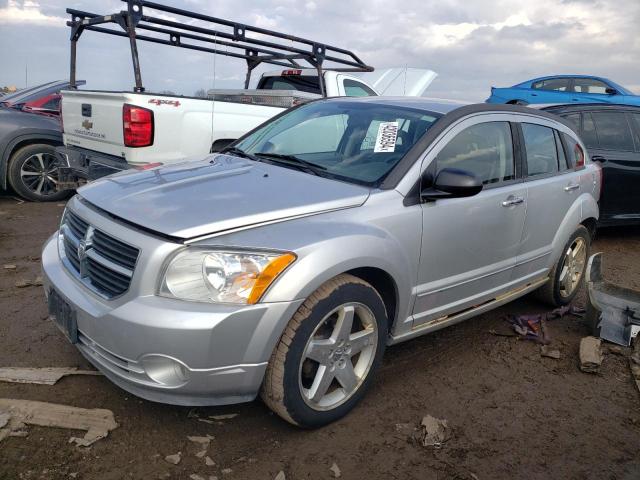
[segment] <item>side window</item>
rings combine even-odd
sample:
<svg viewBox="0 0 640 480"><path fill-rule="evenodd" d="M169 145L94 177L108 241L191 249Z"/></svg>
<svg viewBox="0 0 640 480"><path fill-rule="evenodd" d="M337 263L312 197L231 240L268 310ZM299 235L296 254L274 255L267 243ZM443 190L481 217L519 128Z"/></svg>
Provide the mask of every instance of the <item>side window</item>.
<svg viewBox="0 0 640 480"><path fill-rule="evenodd" d="M621 112L593 112L592 115L599 141L600 149L606 149L622 151L634 151L634 146L630 126L627 120L625 113Z"/></svg>
<svg viewBox="0 0 640 480"><path fill-rule="evenodd" d="M569 167L572 168L577 168L585 166L585 155L583 150L579 144L573 138L568 135L563 133L562 136L567 153L570 156L567 158Z"/></svg>
<svg viewBox="0 0 640 480"><path fill-rule="evenodd" d="M610 87L605 83L599 80L584 78L576 78L574 81L574 90L576 93L599 94L606 94L606 89Z"/></svg>
<svg viewBox="0 0 640 480"><path fill-rule="evenodd" d="M524 138L527 164L527 171L529 177L554 173L558 171L558 163L556 143L554 130L550 128L536 124L522 123L522 129Z"/></svg>
<svg viewBox="0 0 640 480"><path fill-rule="evenodd" d="M593 119L590 113L584 113L583 116L583 127L581 132L582 138L588 148L599 148L599 144L595 126Z"/></svg>
<svg viewBox="0 0 640 480"><path fill-rule="evenodd" d="M471 172L480 178L484 184L491 184L511 180L515 178L513 146L510 126L508 122L489 122L472 126L462 131L449 142L438 155L436 159L438 173L445 168L455 168Z"/></svg>
<svg viewBox="0 0 640 480"><path fill-rule="evenodd" d="M640 114L635 113L630 115L632 119L635 124L634 131L634 136L636 143L636 150L640 150Z"/></svg>
<svg viewBox="0 0 640 480"><path fill-rule="evenodd" d="M355 97L378 96L371 88L360 82L353 80L349 79L345 79L343 83L345 91L346 97Z"/></svg>
<svg viewBox="0 0 640 480"><path fill-rule="evenodd" d="M552 79L549 79L536 82L532 85L533 89L556 91L564 92L569 90L569 79L565 78L556 78Z"/></svg>
<svg viewBox="0 0 640 480"><path fill-rule="evenodd" d="M568 170L571 166L568 161L566 156L564 147L560 137L560 133L554 130L554 134L556 143L556 148L558 156L559 171L564 171Z"/></svg>

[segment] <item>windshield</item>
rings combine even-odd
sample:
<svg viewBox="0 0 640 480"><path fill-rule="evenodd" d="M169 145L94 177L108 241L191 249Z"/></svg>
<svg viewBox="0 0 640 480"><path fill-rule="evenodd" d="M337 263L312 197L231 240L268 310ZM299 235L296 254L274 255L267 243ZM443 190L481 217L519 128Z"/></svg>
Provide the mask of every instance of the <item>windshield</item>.
<svg viewBox="0 0 640 480"><path fill-rule="evenodd" d="M286 166L296 165L292 160L297 160L308 169L316 165L315 174L372 186L377 186L435 122L441 115L433 112L376 103L339 101L330 100L314 102L300 107L269 122L233 146L257 158L272 160L278 163L278 159L286 160Z"/></svg>

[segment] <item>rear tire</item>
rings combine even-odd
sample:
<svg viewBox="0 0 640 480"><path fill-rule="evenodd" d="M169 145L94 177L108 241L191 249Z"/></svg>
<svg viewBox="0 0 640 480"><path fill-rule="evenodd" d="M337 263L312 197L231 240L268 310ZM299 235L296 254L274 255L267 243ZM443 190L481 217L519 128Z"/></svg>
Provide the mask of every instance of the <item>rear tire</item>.
<svg viewBox="0 0 640 480"><path fill-rule="evenodd" d="M9 184L18 195L27 200L37 202L57 201L68 197L69 191L58 192L55 187L58 180L58 162L55 152L55 147L47 144L33 144L21 148L12 155L9 161L8 172Z"/></svg>
<svg viewBox="0 0 640 480"><path fill-rule="evenodd" d="M558 307L570 304L584 283L584 276L590 251L591 239L589 232L584 226L580 225L571 236L564 248L560 257L549 274L549 281L534 293L538 299L551 306Z"/></svg>
<svg viewBox="0 0 640 480"><path fill-rule="evenodd" d="M352 275L341 274L323 285L303 303L288 324L269 362L261 392L262 399L273 411L290 423L306 428L316 428L332 422L344 416L359 402L369 387L383 355L387 336L387 316L384 304L379 294L371 285Z"/></svg>

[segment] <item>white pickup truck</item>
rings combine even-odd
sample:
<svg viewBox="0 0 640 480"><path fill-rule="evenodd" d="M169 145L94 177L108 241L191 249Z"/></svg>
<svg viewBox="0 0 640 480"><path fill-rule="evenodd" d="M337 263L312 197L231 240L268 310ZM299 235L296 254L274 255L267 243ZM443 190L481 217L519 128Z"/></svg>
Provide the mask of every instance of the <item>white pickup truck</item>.
<svg viewBox="0 0 640 480"><path fill-rule="evenodd" d="M88 181L128 168L145 169L160 165L180 162L192 157L201 157L212 151L218 151L272 117L293 106L319 97L342 96L368 96L391 92L419 96L436 75L430 70L391 69L378 76L373 85L350 73L371 74L374 69L349 50L291 35L143 0L124 0L128 9L105 16L69 8L71 33L70 89L62 93L61 112L64 146L57 149L59 165L57 183L58 190L70 189ZM243 90L212 90L205 99L144 92L137 46L138 40L244 60L248 69ZM135 82L133 92L120 92L77 90L76 73L77 43L85 30L129 38ZM281 70L262 74L255 90L249 90L252 72L260 65L277 65ZM381 85L381 91L376 92L376 84Z"/></svg>
<svg viewBox="0 0 640 480"><path fill-rule="evenodd" d="M64 160L60 184L68 188L122 170L131 168L144 169L164 164L176 163L192 157L199 157L213 151L218 151L270 118L295 105L321 97L318 74L315 69L289 69L265 73L261 77L255 90L210 90L207 99L146 93L75 90L64 91L61 104L64 146L56 149ZM326 96L376 96L378 92L360 78L343 73L328 70L323 72ZM430 71L419 71L419 81L412 81L408 95L419 95L436 75ZM378 78L386 92L399 82L406 82L401 73L390 72L396 82L390 81L386 71Z"/></svg>

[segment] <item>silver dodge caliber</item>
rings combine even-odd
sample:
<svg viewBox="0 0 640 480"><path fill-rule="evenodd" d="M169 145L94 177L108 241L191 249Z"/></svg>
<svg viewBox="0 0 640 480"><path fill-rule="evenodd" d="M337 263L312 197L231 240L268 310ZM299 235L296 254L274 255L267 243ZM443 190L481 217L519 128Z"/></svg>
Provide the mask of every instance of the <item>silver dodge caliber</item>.
<svg viewBox="0 0 640 480"><path fill-rule="evenodd" d="M196 162L107 177L82 188L67 206L58 232L45 244L42 259L50 316L82 354L119 387L149 400L182 405L219 405L253 400L258 394L280 417L302 427L317 427L343 417L366 394L387 346L460 322L533 291L553 306L570 303L581 285L597 215L601 169L589 161L582 141L562 118L524 107L501 105L467 105L423 99L371 97L318 100L289 110L259 127L223 151Z"/></svg>

